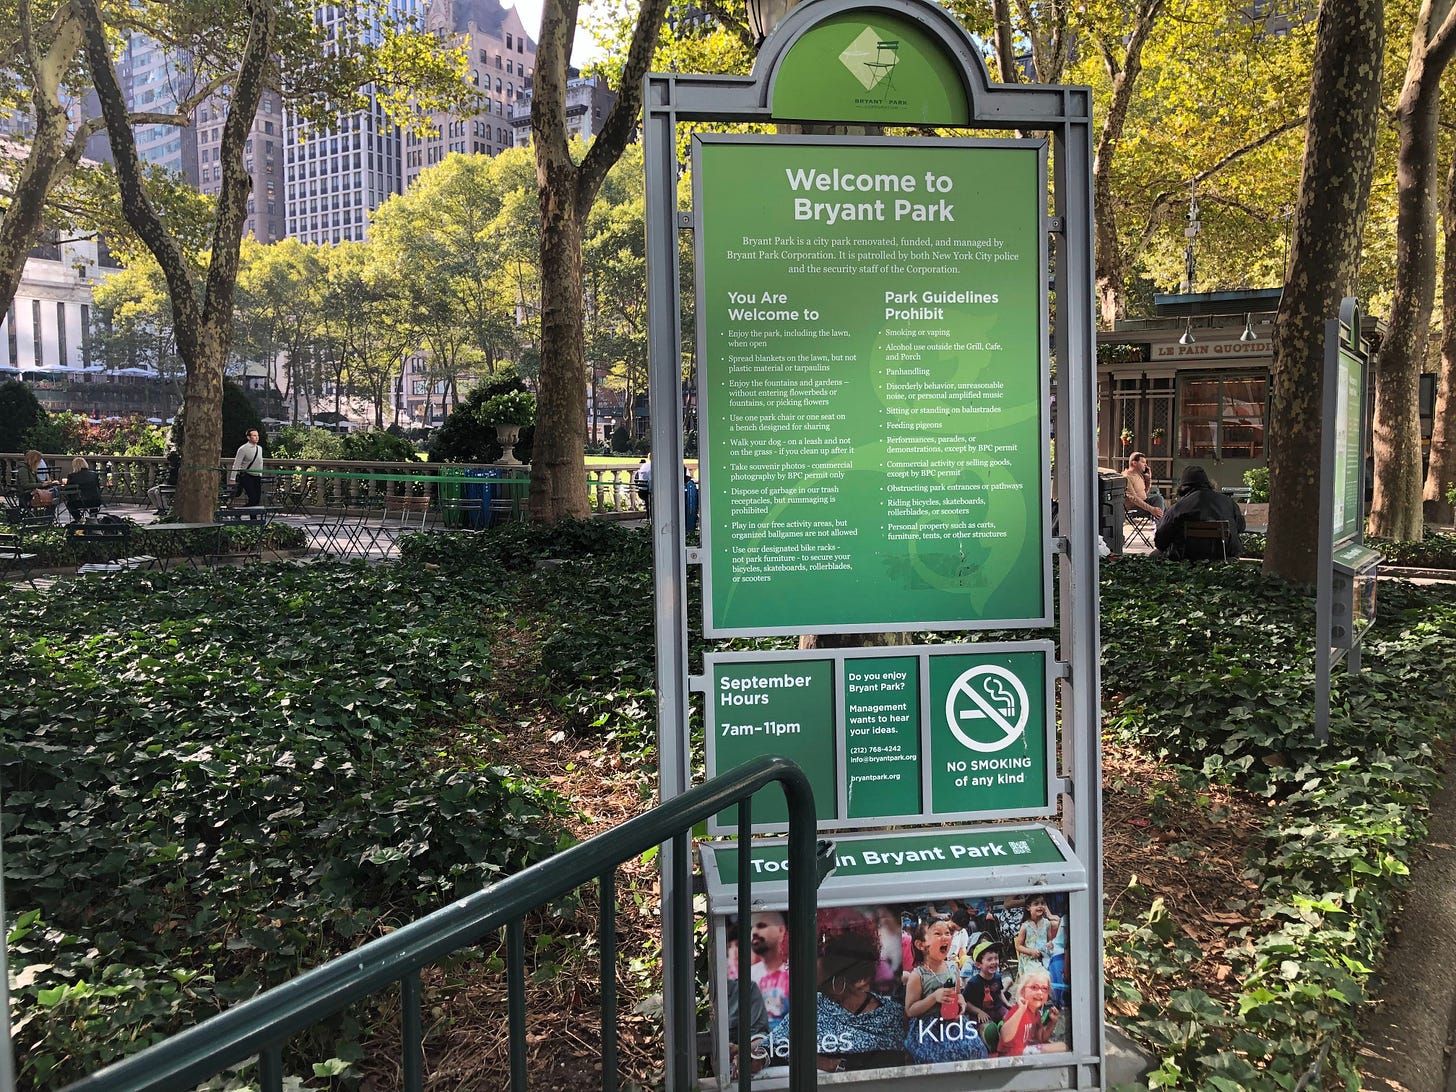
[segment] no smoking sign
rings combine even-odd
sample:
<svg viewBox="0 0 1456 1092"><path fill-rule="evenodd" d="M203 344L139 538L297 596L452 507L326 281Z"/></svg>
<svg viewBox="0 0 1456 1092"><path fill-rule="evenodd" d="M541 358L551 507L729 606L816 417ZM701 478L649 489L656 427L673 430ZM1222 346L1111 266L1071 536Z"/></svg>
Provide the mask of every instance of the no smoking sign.
<svg viewBox="0 0 1456 1092"><path fill-rule="evenodd" d="M1053 657L1049 646L1037 641L1033 647L991 654L955 654L930 657L929 776L932 803L936 813L987 817L1044 814L1051 806L1051 756L1054 752L1048 713L1051 701L1048 667Z"/></svg>
<svg viewBox="0 0 1456 1092"><path fill-rule="evenodd" d="M966 671L957 678L947 697L945 708L946 723L954 737L971 750L983 753L996 753L1012 745L1023 735L1028 720L1028 694L1020 678L1003 667L984 665Z"/></svg>

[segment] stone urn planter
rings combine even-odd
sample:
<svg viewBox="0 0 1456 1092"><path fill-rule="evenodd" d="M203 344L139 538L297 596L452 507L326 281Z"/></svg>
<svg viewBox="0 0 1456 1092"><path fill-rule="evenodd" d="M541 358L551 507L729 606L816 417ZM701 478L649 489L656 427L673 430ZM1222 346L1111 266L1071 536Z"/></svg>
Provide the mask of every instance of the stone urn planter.
<svg viewBox="0 0 1456 1092"><path fill-rule="evenodd" d="M499 462L503 465L522 465L514 455L514 447L518 440L522 426L518 424L499 423L494 426L498 441L503 449Z"/></svg>

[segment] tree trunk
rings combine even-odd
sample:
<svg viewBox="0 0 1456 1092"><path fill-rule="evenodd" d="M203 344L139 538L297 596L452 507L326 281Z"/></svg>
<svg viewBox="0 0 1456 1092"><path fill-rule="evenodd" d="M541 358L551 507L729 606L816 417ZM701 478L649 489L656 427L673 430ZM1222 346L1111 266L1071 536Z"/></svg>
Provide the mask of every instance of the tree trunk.
<svg viewBox="0 0 1456 1092"><path fill-rule="evenodd" d="M554 192L574 193L576 187L566 178L576 170L569 162L542 167L548 178L556 177L541 186L542 224L542 299L540 367L538 383L537 426L532 452L531 510L534 518L548 523L564 518L586 519L590 517L582 443L586 417L585 394L585 360L583 334L581 228L570 206L565 207L551 198Z"/></svg>
<svg viewBox="0 0 1456 1092"><path fill-rule="evenodd" d="M1419 379L1426 354L1436 275L1437 142L1440 105L1439 80L1449 54L1451 0L1423 0L1414 29L1406 74L1396 111L1399 145L1397 167L1397 209L1395 285L1388 331L1375 362L1374 489L1368 532L1398 541L1419 541L1423 532ZM1433 23L1441 28L1433 36Z"/></svg>
<svg viewBox="0 0 1456 1092"><path fill-rule="evenodd" d="M220 410L223 398L223 369L228 351L213 331L204 331L193 339L193 353L185 352L186 376L184 385L185 429L174 507L180 521L206 523L213 522L222 484L227 478L219 476L218 466L225 441L233 438L223 438ZM196 407L218 406L217 413L194 412ZM230 470L233 460L223 455L223 462ZM240 436L235 439L239 445L244 438Z"/></svg>
<svg viewBox="0 0 1456 1092"><path fill-rule="evenodd" d="M251 177L244 163L244 148L259 101L276 30L277 7L269 2L251 6L249 29L223 128L220 156L223 178L218 196L208 265L199 303L186 254L164 225L146 190L142 166L109 50L109 42L97 0L73 0L84 29L87 60L102 109L114 157L123 214L162 268L170 293L178 349L187 374L185 398L186 432L174 509L183 522L210 522L214 517L218 488L217 468L223 441L221 434L222 376L233 338L233 298L239 267L239 252Z"/></svg>
<svg viewBox="0 0 1456 1092"><path fill-rule="evenodd" d="M73 170L80 148L68 148L66 141L69 119L60 97L62 83L83 45L82 27L69 4L63 4L44 28L33 28L29 2L22 0L18 7L22 30L26 69L32 83L31 101L34 111L35 131L9 203L0 221L0 315L8 311L20 283L28 254L36 244L42 229L45 205L52 190Z"/></svg>
<svg viewBox="0 0 1456 1092"><path fill-rule="evenodd" d="M1000 82L1010 84L1020 82L1013 39L1009 0L992 0L993 16L995 35L995 49Z"/></svg>
<svg viewBox="0 0 1456 1092"><path fill-rule="evenodd" d="M665 14L667 0L642 0L617 99L579 166L571 162L566 133L566 91L568 64L577 22L577 0L544 0L531 115L541 213L541 335L536 432L533 440L530 497L531 519L540 522L589 517L584 452L586 390L582 245L583 227L602 182L636 131L641 106L642 84Z"/></svg>
<svg viewBox="0 0 1456 1092"><path fill-rule="evenodd" d="M1374 160L1379 119L1384 33L1383 0L1325 0L1319 18L1302 180L1294 221L1290 270L1277 315L1269 437L1271 505L1264 572L1306 585L1316 579L1319 526L1319 486L1325 322L1337 314L1340 301L1354 282Z"/></svg>
<svg viewBox="0 0 1456 1092"><path fill-rule="evenodd" d="M1104 38L1098 42L1112 89L1109 105L1100 130L1094 155L1093 176L1096 282L1102 324L1109 330L1123 311L1126 286L1126 258L1118 238L1112 164L1121 140L1141 67L1141 54L1162 10L1163 0L1139 0L1131 32L1126 38L1122 62L1117 61L1113 42Z"/></svg>
<svg viewBox="0 0 1456 1092"><path fill-rule="evenodd" d="M1441 358L1429 461L1423 495L1424 518L1427 523L1449 525L1456 514L1448 494L1456 485L1456 152L1453 152L1447 174L1442 213L1442 224L1445 242L1442 276Z"/></svg>

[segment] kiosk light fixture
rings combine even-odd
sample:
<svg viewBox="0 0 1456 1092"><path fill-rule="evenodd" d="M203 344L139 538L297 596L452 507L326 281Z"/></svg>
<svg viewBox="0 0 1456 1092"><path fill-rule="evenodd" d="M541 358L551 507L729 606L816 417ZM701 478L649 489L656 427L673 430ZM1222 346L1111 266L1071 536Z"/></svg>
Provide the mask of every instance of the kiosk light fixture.
<svg viewBox="0 0 1456 1092"><path fill-rule="evenodd" d="M1239 341L1245 343L1257 340L1258 336L1253 326L1251 313L1246 314L1246 325L1239 337Z"/></svg>
<svg viewBox="0 0 1456 1092"><path fill-rule="evenodd" d="M1184 346L1192 345L1196 343L1196 339L1192 332L1191 325L1191 317L1186 322L1185 330L1178 340L1178 344Z"/></svg>

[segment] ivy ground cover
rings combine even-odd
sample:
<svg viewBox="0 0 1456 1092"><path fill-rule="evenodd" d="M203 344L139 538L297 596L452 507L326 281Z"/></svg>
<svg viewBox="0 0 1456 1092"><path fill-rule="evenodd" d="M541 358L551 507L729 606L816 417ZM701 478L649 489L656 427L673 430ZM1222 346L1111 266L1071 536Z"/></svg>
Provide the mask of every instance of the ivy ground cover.
<svg viewBox="0 0 1456 1092"><path fill-rule="evenodd" d="M1202 567L1128 558L1103 569L1102 600L1105 721L1110 741L1131 747L1166 772L1169 782L1149 796L1143 816L1109 816L1108 824L1157 823L1160 806L1222 808L1214 823L1237 810L1251 819L1243 866L1244 891L1215 906L1171 905L1154 890L1115 893L1106 935L1110 966L1132 970L1108 980L1117 1019L1161 1056L1153 1087L1222 1090L1354 1086L1356 1023L1389 939L1412 853L1426 832L1426 807L1439 775L1452 725L1451 697L1456 655L1456 587L1381 582L1379 619L1367 637L1360 676L1335 675L1330 745L1317 749L1313 742L1314 596L1263 577L1251 566ZM1223 952L1192 951L1189 918L1236 921ZM1201 978L1202 954L1230 974Z"/></svg>
<svg viewBox="0 0 1456 1092"><path fill-rule="evenodd" d="M243 571L132 573L60 586L51 594L10 589L1 606L0 771L13 1024L23 1087L53 1088L223 1007L555 850L560 834L561 798L493 761L504 748L479 723L496 700L487 636L502 610L497 583L459 580L425 566L261 565Z"/></svg>
<svg viewBox="0 0 1456 1092"><path fill-rule="evenodd" d="M6 728L0 758L15 1008L30 1082L45 1087L367 937L553 847L562 803L540 783L571 793L574 830L649 807L654 780L650 551L645 534L592 523L555 530L509 527L486 535L413 537L399 566L254 567L239 586L207 574L126 574L93 584L87 601L17 594L5 609ZM1317 1068L1324 1084L1351 1078L1355 1016L1386 938L1448 730L1456 597L1441 590L1385 583L1362 677L1337 684L1335 744L1312 748L1313 600L1244 566L1200 567L1127 559L1103 568L1104 707L1120 807L1108 810L1108 828L1154 834L1153 852L1170 860L1222 854L1228 902L1201 907L1147 885L1109 892L1109 1011L1160 1054L1159 1087L1288 1089ZM502 1006L453 969L426 983L432 1062L450 1067L451 1087L495 1087L500 1074ZM562 920L532 995L555 989L545 1010L567 1028L591 1008L589 925ZM649 950L619 975L637 1079L650 1086L660 1047L650 1006L658 962ZM589 1041L579 1064L553 1030L545 1088L592 1081ZM655 893L648 863L618 891L651 935ZM1242 835L1193 846L1170 841L1168 814L1208 818L1187 839L1238 826ZM1236 921L1208 951L1189 952L1189 920L1202 914Z"/></svg>

